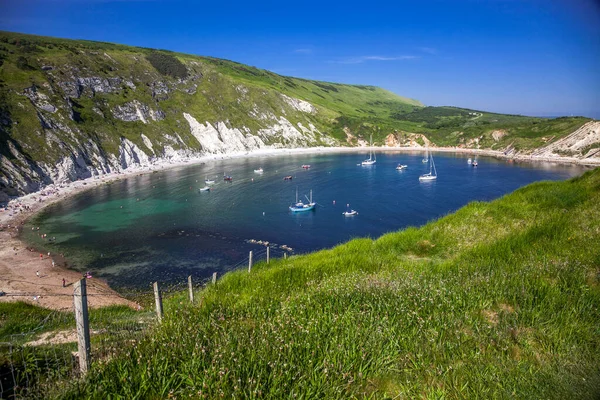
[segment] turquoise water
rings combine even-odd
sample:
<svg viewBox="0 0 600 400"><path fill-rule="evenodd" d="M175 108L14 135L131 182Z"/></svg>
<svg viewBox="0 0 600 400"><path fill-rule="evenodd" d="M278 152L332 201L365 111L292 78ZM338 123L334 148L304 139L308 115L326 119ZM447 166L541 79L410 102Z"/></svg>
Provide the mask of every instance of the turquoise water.
<svg viewBox="0 0 600 400"><path fill-rule="evenodd" d="M420 225L454 211L473 200L492 200L532 182L542 180L561 180L582 174L584 167L546 163L517 163L483 157L478 157L479 165L476 169L467 164L467 154L435 154L438 181L420 183L418 176L428 171L428 165L421 162L423 153L377 153L377 165L368 167L356 165L369 154L288 155L272 157L225 160L126 178L108 185L104 184L50 207L30 222L24 231L26 240L55 254L63 253L74 269L94 272L116 287L147 287L151 281L183 282L189 274L200 279L244 265L250 249L261 259L265 247L248 241L258 240L271 242L273 256L283 256L282 245L289 246L297 254L330 247L356 237L378 237L387 232ZM315 211L292 214L287 208L295 199L296 187L302 199L312 188L314 200L318 203ZM199 192L207 175L216 181L211 192ZM352 218L342 216L347 204L360 213ZM408 164L408 169L401 171L394 170L397 163ZM233 176L233 182L223 182L223 173ZM293 175L293 181L283 181L285 175ZM310 170L301 169L301 164L311 164ZM263 174L254 173L260 166L265 170ZM39 238L40 233L47 233L47 239ZM32 232L32 226L41 228Z"/></svg>

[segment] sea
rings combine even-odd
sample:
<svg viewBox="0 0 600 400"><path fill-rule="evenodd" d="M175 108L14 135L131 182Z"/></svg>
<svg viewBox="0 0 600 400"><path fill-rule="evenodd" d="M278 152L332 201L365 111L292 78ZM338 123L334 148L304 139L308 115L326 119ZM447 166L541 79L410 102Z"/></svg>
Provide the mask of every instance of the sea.
<svg viewBox="0 0 600 400"><path fill-rule="evenodd" d="M265 260L267 243L270 257L278 258L326 249L356 238L376 238L386 233L426 224L455 211L470 202L493 200L533 182L545 180L563 180L580 175L587 169L583 166L542 162L519 162L489 157L477 157L478 167L473 167L467 161L475 156L459 153L433 153L438 176L436 181L420 182L419 175L429 172L431 164L422 162L425 154L421 152L386 151L375 153L378 161L372 166L359 165L369 153L342 153L282 155L219 160L128 177L108 184L103 184L50 206L29 221L24 230L23 239L30 244L65 258L70 268L103 278L114 288L148 288L155 281L171 284L184 283L190 274L196 282L206 280L215 272L220 274L239 268L247 268L251 250L254 262ZM311 191L317 205L313 211L293 213L288 208L298 197L305 202ZM214 180L209 192L200 192L206 178ZM349 208L359 213L350 217L342 215ZM406 170L395 170L399 163L407 165ZM224 174L233 177L231 182L223 181ZM261 167L264 173L254 172Z"/></svg>

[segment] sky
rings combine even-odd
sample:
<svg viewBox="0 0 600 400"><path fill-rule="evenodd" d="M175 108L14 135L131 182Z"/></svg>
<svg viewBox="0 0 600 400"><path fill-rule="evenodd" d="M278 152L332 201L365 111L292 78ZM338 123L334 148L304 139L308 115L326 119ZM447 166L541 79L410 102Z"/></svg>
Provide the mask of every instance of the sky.
<svg viewBox="0 0 600 400"><path fill-rule="evenodd" d="M0 0L0 30L67 38L103 41L223 58L266 69L284 75L334 82L380 86L402 96L417 99L427 105L449 105L496 112L541 116L584 115L600 119L600 0L401 0L385 2L377 1L261 1L257 2L158 0Z"/></svg>

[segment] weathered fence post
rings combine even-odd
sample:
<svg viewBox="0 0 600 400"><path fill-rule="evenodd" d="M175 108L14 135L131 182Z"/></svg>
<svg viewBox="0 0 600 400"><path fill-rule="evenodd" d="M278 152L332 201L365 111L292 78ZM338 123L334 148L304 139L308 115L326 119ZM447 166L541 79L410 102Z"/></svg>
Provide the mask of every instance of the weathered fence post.
<svg viewBox="0 0 600 400"><path fill-rule="evenodd" d="M248 272L251 272L252 264L253 253L251 250L249 253L249 261Z"/></svg>
<svg viewBox="0 0 600 400"><path fill-rule="evenodd" d="M271 247L267 246L266 251L267 251L266 256L266 261L268 265L270 261L270 248Z"/></svg>
<svg viewBox="0 0 600 400"><path fill-rule="evenodd" d="M285 252L284 255L284 259L287 259L287 252Z"/></svg>
<svg viewBox="0 0 600 400"><path fill-rule="evenodd" d="M162 321L163 313L162 299L158 284L158 282L154 282L153 286L155 299L157 318L158 316L158 321L160 322Z"/></svg>
<svg viewBox="0 0 600 400"><path fill-rule="evenodd" d="M74 284L74 304L78 342L78 350L80 369L83 374L88 372L90 365L90 342L89 323L87 301L87 295L86 280L82 279Z"/></svg>
<svg viewBox="0 0 600 400"><path fill-rule="evenodd" d="M189 298L191 303L195 302L194 301L194 297L192 281L192 275L188 276L188 282Z"/></svg>
<svg viewBox="0 0 600 400"><path fill-rule="evenodd" d="M214 272L212 276L212 281L213 285L216 284L217 276L217 272Z"/></svg>

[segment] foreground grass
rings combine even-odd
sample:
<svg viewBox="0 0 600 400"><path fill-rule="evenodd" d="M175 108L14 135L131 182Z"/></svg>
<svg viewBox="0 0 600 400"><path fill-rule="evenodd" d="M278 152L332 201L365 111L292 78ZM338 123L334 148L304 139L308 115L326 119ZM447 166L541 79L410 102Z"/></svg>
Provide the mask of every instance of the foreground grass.
<svg viewBox="0 0 600 400"><path fill-rule="evenodd" d="M168 397L223 398L597 398L600 393L600 206L600 168L567 182L533 184L491 203L472 203L455 213L418 229L413 228L372 240L358 239L333 249L258 266L250 275L242 271L229 273L215 285L197 294L201 301L189 306L183 294L167 303L165 321L143 340L125 348L107 363L97 364L85 383L62 395L66 398L163 398Z"/></svg>

